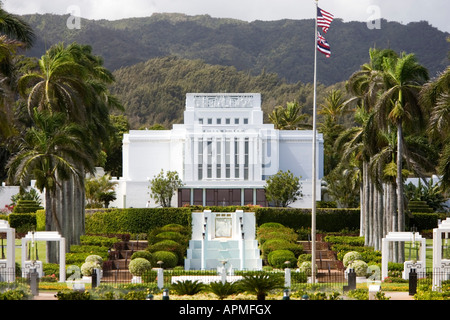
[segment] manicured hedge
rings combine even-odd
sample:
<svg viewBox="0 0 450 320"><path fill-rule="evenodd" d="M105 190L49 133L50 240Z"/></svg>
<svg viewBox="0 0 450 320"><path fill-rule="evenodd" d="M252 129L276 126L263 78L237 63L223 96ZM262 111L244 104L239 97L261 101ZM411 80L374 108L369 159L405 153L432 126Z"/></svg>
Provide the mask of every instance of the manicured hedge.
<svg viewBox="0 0 450 320"><path fill-rule="evenodd" d="M412 217L411 217L407 215L406 223L410 226L415 226L419 232L423 230L430 230L438 227L438 219L443 220L447 219L445 213L420 213L415 212L411 213Z"/></svg>
<svg viewBox="0 0 450 320"><path fill-rule="evenodd" d="M191 224L191 212L206 209L210 209L215 212L234 211L238 209L255 212L256 225L261 226L262 224L275 222L296 230L311 227L311 209L285 208L259 207L254 206L236 207L211 207L191 206L193 207L169 208L139 208L117 209L86 210L85 228L87 234L142 233L147 233L155 229L171 224L176 224L186 227L190 230ZM358 230L360 225L360 209L317 208L316 215L316 228L322 232L339 232L345 229L350 230ZM412 217L406 216L407 228L414 225L419 232L435 228L439 219L444 220L446 217L444 213L412 213ZM37 219L37 230L42 230L45 223L45 210L38 210L33 219ZM9 221L13 220L13 224L24 225L25 221L20 222L16 219L24 220L24 216L9 214Z"/></svg>
<svg viewBox="0 0 450 320"><path fill-rule="evenodd" d="M14 207L13 212L14 213L34 213L38 210L42 209L42 208L36 201L32 200L19 200L16 206Z"/></svg>
<svg viewBox="0 0 450 320"><path fill-rule="evenodd" d="M338 232L344 229L356 230L359 229L360 209L346 209L318 208L316 211L316 229L325 232ZM311 215L311 209L287 208L272 208L259 208L255 211L256 223L258 226L268 222L277 222L294 229L299 229L303 227L310 227L312 218Z"/></svg>
<svg viewBox="0 0 450 320"><path fill-rule="evenodd" d="M86 233L94 234L105 233L147 233L151 230L169 224L179 224L185 226L190 226L191 222L191 210L188 208L128 208L126 209L116 209L98 210L94 211L86 210L86 216L85 223Z"/></svg>
<svg viewBox="0 0 450 320"><path fill-rule="evenodd" d="M15 228L21 232L26 232L30 230L36 229L36 214L34 213L12 213L8 215L8 217L9 223L11 228Z"/></svg>

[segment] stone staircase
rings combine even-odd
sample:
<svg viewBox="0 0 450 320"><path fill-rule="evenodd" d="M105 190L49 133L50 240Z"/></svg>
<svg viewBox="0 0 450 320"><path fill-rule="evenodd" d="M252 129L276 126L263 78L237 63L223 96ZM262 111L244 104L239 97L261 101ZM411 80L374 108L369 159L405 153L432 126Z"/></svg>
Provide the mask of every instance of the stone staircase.
<svg viewBox="0 0 450 320"><path fill-rule="evenodd" d="M132 240L128 241L123 241L115 244L114 248L110 252L110 258L108 262L108 266L103 268L103 273L102 282L131 282L132 276L128 269L128 266L131 259L132 254L137 251L141 251L146 249L148 245L147 241L139 240Z"/></svg>
<svg viewBox="0 0 450 320"><path fill-rule="evenodd" d="M337 260L335 252L331 250L328 243L317 239L316 244L316 256L317 274L317 278L318 282L325 281L329 281L330 277L336 282L346 281L344 278L344 267L341 261ZM300 241L300 243L303 247L304 253L311 254L312 252L312 243L309 241Z"/></svg>
<svg viewBox="0 0 450 320"><path fill-rule="evenodd" d="M110 253L110 264L108 268L104 268L102 282L120 282L129 283L133 277L128 270L128 266L132 255L135 251L145 250L148 245L147 241L139 241L123 241L118 243ZM341 261L337 260L336 255L330 248L328 243L317 239L316 247L317 282L330 281L330 274L336 282L346 281L344 278L344 268ZM311 254L311 241L301 241L299 242L303 247L304 253ZM218 255L220 252L219 248L214 248L217 252ZM217 263L219 257L215 257L214 261ZM231 254L227 250L226 254Z"/></svg>

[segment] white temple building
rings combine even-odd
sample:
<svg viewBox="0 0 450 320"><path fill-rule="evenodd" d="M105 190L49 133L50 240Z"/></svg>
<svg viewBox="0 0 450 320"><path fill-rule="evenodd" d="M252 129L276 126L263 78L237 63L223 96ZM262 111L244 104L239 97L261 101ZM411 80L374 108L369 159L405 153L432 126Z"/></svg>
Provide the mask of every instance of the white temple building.
<svg viewBox="0 0 450 320"><path fill-rule="evenodd" d="M301 180L303 197L290 206L295 207L311 207L312 165L312 143L313 135L311 130L276 130L273 124L264 124L261 106L261 95L257 93L187 93L183 124L174 124L172 130L132 130L123 136L123 175L117 182L117 200L110 205L118 208L157 206L152 199L149 205L150 195L149 181L161 171L177 171L184 184L172 200L172 206L195 205L267 205L264 190L266 179L280 170L285 171L289 170ZM323 175L323 136L317 133L317 181L316 200L320 200L320 181Z"/></svg>

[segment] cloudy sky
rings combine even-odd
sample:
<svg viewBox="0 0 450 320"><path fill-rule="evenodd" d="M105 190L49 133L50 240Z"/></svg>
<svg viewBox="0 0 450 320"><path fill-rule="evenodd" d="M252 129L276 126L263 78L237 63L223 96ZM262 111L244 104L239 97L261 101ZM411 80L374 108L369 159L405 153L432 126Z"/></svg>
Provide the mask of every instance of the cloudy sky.
<svg viewBox="0 0 450 320"><path fill-rule="evenodd" d="M296 19L303 19L314 18L315 0L196 0L2 0L4 9L14 14L47 13L63 14L77 12L81 17L92 19L102 19L115 20L124 18L149 16L154 13L173 12L184 13L188 15L207 14L213 17L233 18L246 21L263 20ZM450 12L450 1L446 0L327 0L319 0L319 6L345 21L364 21L373 20L379 17L402 23L425 20L442 31L450 32L450 20L448 16Z"/></svg>

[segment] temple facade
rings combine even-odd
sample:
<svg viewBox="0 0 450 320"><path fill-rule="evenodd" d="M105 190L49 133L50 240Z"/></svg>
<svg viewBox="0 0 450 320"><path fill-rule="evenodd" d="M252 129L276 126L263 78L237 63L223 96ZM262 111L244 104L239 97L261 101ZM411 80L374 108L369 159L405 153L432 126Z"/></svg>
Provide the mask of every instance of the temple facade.
<svg viewBox="0 0 450 320"><path fill-rule="evenodd" d="M313 132L309 130L276 130L273 124L264 124L261 106L261 95L257 93L230 94L226 93L187 93L183 124L175 124L171 130L132 130L123 137L123 175L117 182L117 200L110 206L123 207L153 207L158 206L150 198L150 180L161 171L177 171L184 184L172 200L172 206L195 205L268 205L265 197L264 188L267 178L281 170L285 171L289 170L301 180L303 197L290 206L297 207L311 207L312 165L312 146ZM320 201L320 181L323 175L323 136L317 133L317 197Z"/></svg>

